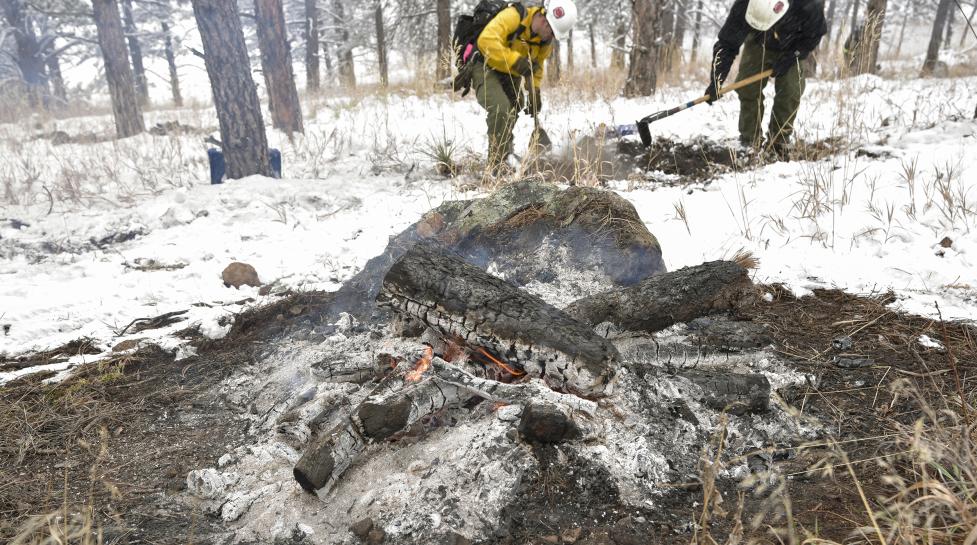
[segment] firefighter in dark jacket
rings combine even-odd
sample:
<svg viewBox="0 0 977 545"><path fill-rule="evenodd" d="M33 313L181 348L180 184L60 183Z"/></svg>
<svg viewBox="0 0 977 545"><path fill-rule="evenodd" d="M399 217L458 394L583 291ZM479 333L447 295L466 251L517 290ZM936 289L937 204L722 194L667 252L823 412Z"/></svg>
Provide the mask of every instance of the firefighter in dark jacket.
<svg viewBox="0 0 977 545"><path fill-rule="evenodd" d="M767 145L782 158L787 158L795 118L805 86L801 61L813 52L827 31L822 0L735 0L730 13L720 31L714 50L710 82L705 95L711 96L710 105L717 97L717 89L721 89L742 44L743 48L737 79L741 80L768 69L773 69L775 96L769 127ZM763 97L765 79L737 90L740 101L739 131L741 144L758 148L762 142Z"/></svg>

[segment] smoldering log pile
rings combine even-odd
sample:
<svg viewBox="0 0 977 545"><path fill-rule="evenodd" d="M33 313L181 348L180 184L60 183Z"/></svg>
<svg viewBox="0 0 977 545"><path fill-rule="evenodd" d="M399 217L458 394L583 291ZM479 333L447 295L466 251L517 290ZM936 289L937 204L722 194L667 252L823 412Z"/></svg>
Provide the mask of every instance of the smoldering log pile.
<svg viewBox="0 0 977 545"><path fill-rule="evenodd" d="M522 406L519 432L531 442L562 442L586 437L599 400L611 393L622 358L613 344L595 332L594 326L606 321L620 328L655 332L675 323L734 308L752 295L752 285L744 269L734 262L719 261L647 278L628 288L617 288L578 300L562 310L473 265L455 253L432 241L421 241L406 251L385 275L375 303L391 310L405 320L416 322L439 341L416 353L397 356L368 396L342 422L309 445L294 469L295 478L307 492L331 488L371 445L397 437L425 416L447 408L485 401ZM747 387L760 401L737 404L758 409L770 392L759 383ZM738 386L714 396L713 403L737 401L743 389ZM700 378L697 383L708 386L709 378Z"/></svg>

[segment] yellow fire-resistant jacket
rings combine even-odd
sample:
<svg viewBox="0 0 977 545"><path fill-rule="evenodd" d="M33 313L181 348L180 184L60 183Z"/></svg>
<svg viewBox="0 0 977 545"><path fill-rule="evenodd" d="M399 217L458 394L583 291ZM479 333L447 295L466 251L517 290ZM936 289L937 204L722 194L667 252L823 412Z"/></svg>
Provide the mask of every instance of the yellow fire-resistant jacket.
<svg viewBox="0 0 977 545"><path fill-rule="evenodd" d="M485 27L480 34L476 44L484 57L487 65L494 70L508 74L519 75L514 71L514 66L520 57L528 57L534 69L534 86L539 89L543 76L543 67L552 50L552 43L544 42L531 31L531 22L534 15L540 11L542 7L530 7L526 9L526 17L520 21L517 7L508 7L499 12ZM523 30L515 35L510 44L509 36L518 31L521 24Z"/></svg>

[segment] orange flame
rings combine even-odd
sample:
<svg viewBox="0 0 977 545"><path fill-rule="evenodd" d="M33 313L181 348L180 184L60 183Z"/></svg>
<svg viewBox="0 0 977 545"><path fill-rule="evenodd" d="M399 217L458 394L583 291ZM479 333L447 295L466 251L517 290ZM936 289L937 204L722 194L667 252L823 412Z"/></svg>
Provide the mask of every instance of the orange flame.
<svg viewBox="0 0 977 545"><path fill-rule="evenodd" d="M492 362L514 377L525 375L525 372L513 368L509 366L493 356L483 348L479 346L478 351Z"/></svg>
<svg viewBox="0 0 977 545"><path fill-rule="evenodd" d="M433 348L430 346L426 346L424 352L415 364L414 369L406 373L405 378L408 382L415 382L419 381L424 373L430 368L433 357Z"/></svg>

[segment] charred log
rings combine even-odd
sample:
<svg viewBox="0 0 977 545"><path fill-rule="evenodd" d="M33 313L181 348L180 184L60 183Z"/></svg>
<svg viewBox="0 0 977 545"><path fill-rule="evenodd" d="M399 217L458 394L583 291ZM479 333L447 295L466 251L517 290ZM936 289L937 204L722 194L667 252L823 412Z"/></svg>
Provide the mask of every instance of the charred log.
<svg viewBox="0 0 977 545"><path fill-rule="evenodd" d="M560 418L559 439L565 440L580 436L579 427L572 421L576 414L594 415L597 403L566 394L560 394L549 389L538 380L522 384L506 384L479 378L434 356L429 371L423 374L416 383L409 380L408 366L402 365L381 382L367 398L355 408L348 418L309 446L293 470L293 475L302 488L309 492L332 487L349 467L357 461L369 445L387 440L405 431L424 417L443 409L460 406L473 397L479 397L498 402L535 406L530 415L530 427L540 428L540 417L552 421ZM556 438L558 432L553 432L547 437ZM533 415L543 415L534 420ZM541 437L547 432L539 431Z"/></svg>
<svg viewBox="0 0 977 545"><path fill-rule="evenodd" d="M686 322L703 316L736 308L752 291L752 283L747 275L747 270L734 262L726 261L715 261L648 278L632 287L613 290L580 299L563 310L570 316L593 327L605 321L624 329L654 332L664 329L678 322Z"/></svg>
<svg viewBox="0 0 977 545"><path fill-rule="evenodd" d="M447 253L431 242L414 245L387 273L377 303L420 320L446 337L472 348L483 348L533 377L543 378L553 387L592 396L604 395L614 374L614 364L620 359L617 350L607 340L595 334L593 330L540 299Z"/></svg>
<svg viewBox="0 0 977 545"><path fill-rule="evenodd" d="M771 388L769 381L763 374L743 374L713 371L685 371L680 374L688 379L702 389L703 395L699 400L710 408L736 415L751 413L767 412Z"/></svg>

